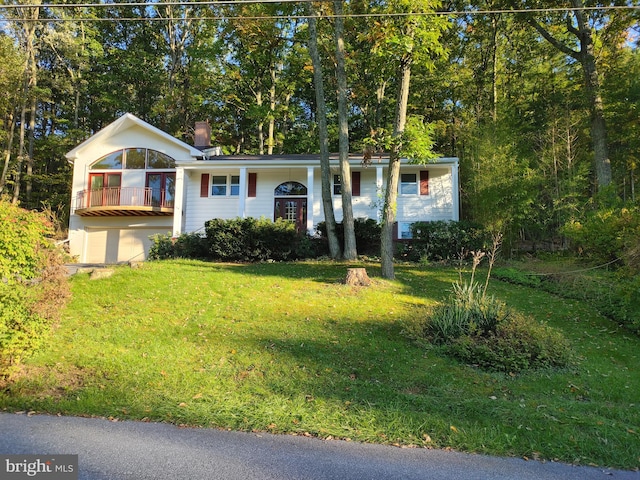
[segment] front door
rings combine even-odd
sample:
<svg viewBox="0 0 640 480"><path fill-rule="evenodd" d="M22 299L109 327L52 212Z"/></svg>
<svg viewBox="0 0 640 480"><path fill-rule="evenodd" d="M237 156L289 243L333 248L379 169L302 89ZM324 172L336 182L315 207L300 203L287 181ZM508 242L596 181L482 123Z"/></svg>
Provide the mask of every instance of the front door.
<svg viewBox="0 0 640 480"><path fill-rule="evenodd" d="M300 233L305 232L307 227L307 198L275 198L274 207L274 219L281 218L291 222L295 223L297 231Z"/></svg>

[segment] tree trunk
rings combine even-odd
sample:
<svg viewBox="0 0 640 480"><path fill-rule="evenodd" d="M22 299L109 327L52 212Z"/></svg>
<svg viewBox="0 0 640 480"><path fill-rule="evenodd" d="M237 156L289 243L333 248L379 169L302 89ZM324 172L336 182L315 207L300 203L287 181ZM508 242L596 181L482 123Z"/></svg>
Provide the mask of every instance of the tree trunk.
<svg viewBox="0 0 640 480"><path fill-rule="evenodd" d="M27 109L35 110L35 82L37 74L36 69L35 35L36 23L39 17L39 7L25 9L25 17L29 17L28 20L22 23L22 41L24 50L26 54L24 70L23 88L21 104L19 139L19 147L16 170L16 174L12 201L13 205L18 203L22 178L22 170L24 161L27 154L25 144L27 132L26 131L26 117ZM35 113L32 113L31 124L35 126ZM32 153L32 144L30 140L29 153ZM32 167L32 158L30 158L29 163Z"/></svg>
<svg viewBox="0 0 640 480"><path fill-rule="evenodd" d="M371 286L371 281L368 276L365 268L348 268L344 283L347 285L356 286Z"/></svg>
<svg viewBox="0 0 640 480"><path fill-rule="evenodd" d="M352 200L351 169L349 163L349 135L347 105L347 79L345 63L344 30L344 22L342 4L341 0L334 1L335 16L336 67L339 128L339 152L341 179L341 189L344 235L344 246L343 257L347 260L353 260L357 258L357 249L355 236Z"/></svg>
<svg viewBox="0 0 640 480"><path fill-rule="evenodd" d="M276 98L276 81L277 79L275 66L271 66L271 83L269 93L270 101L269 109L269 113L270 111L268 128L267 151L267 155L272 155L275 143L275 120Z"/></svg>
<svg viewBox="0 0 640 480"><path fill-rule="evenodd" d="M264 123L262 119L260 119L258 125L258 131L259 153L260 155L264 155ZM262 94L261 90L258 90L255 95L256 100L256 104L258 107L259 112L263 104Z"/></svg>
<svg viewBox="0 0 640 480"><path fill-rule="evenodd" d="M320 155L322 200L330 254L331 258L338 260L341 256L341 247L336 232L336 224L333 207L329 155L325 97L323 82L322 66L318 51L316 14L310 1L307 5L307 11L309 15L309 49L312 62L316 101L316 118L318 123Z"/></svg>
<svg viewBox="0 0 640 480"><path fill-rule="evenodd" d="M398 182L399 178L401 145L399 140L404 132L406 119L411 72L411 56L407 55L401 63L400 68L398 91L396 105L395 122L393 136L395 140L390 155L385 198L382 215L381 246L381 277L388 279L395 279L393 260L394 251L393 236L393 227L396 217Z"/></svg>
<svg viewBox="0 0 640 480"><path fill-rule="evenodd" d="M15 130L14 111L12 110L8 117L8 125L10 125L8 134L7 143L6 149L4 153L4 163L2 173L0 177L0 194L2 194L6 184L6 180L9 166L11 158L11 152L13 144L14 134Z"/></svg>
<svg viewBox="0 0 640 480"><path fill-rule="evenodd" d="M598 188L606 187L612 182L612 176L608 148L606 126L600 83L595 58L593 39L593 34L587 18L582 0L571 0L575 8L572 12L576 23L567 22L567 30L578 39L579 51L574 50L560 41L533 18L529 18L529 23L548 41L561 52L572 57L580 63L583 71L585 89L591 115L591 137L594 154L594 164Z"/></svg>

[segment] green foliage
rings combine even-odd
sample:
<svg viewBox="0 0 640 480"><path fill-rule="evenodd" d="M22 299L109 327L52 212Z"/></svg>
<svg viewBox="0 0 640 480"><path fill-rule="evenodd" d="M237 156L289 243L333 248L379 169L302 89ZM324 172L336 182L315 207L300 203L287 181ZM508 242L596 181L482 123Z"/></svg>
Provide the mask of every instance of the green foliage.
<svg viewBox="0 0 640 480"><path fill-rule="evenodd" d="M46 237L52 233L52 227L42 215L22 209L8 202L0 201L0 279L4 282L11 284L25 280L30 280L39 276L41 272L41 266L46 257L46 249L50 247Z"/></svg>
<svg viewBox="0 0 640 480"><path fill-rule="evenodd" d="M515 372L532 369L565 367L570 364L571 357L569 345L560 332L541 324L510 309L501 301L492 296L487 296L482 285L472 283L454 283L453 293L447 302L437 305L429 310L428 314L412 329L413 336L442 346L444 352L462 361L490 371Z"/></svg>
<svg viewBox="0 0 640 480"><path fill-rule="evenodd" d="M507 282L520 285L532 287L538 287L541 285L542 281L540 276L530 274L512 267L504 267L500 268L493 269L493 276L498 279Z"/></svg>
<svg viewBox="0 0 640 480"><path fill-rule="evenodd" d="M445 349L448 353L466 363L472 364L486 370L513 373L532 369L563 368L571 364L572 358L570 346L560 331L554 329L546 325L537 323L519 314L511 313L505 320L496 325L496 328L483 335L476 334L466 335L453 339Z"/></svg>
<svg viewBox="0 0 640 480"><path fill-rule="evenodd" d="M477 223L463 220L458 222L450 221L417 222L412 225L413 240L401 251L401 256L408 260L416 261L423 260L439 261L444 260L460 260L468 258L473 251L479 251L489 244L489 237L486 231Z"/></svg>
<svg viewBox="0 0 640 480"><path fill-rule="evenodd" d="M153 243L150 248L149 255L149 259L154 260L177 258L206 259L209 258L209 254L205 237L198 233L184 233L174 239L170 233L165 234L160 234L152 236Z"/></svg>
<svg viewBox="0 0 640 480"><path fill-rule="evenodd" d="M0 201L0 377L9 375L22 359L43 344L52 324L58 317L60 309L68 296L68 288L61 254L46 237L53 232L44 214L27 211L9 203Z"/></svg>
<svg viewBox="0 0 640 480"><path fill-rule="evenodd" d="M217 260L230 261L260 261L273 260L278 261L294 259L298 258L299 253L298 248L303 237L296 230L295 224L279 219L274 222L264 218L238 218L229 220L215 219L207 221L205 225L207 246L210 257Z"/></svg>
<svg viewBox="0 0 640 480"><path fill-rule="evenodd" d="M477 283L453 283L453 292L449 302L433 307L424 326L424 335L432 342L438 344L444 344L462 336L477 335L483 336L495 331L497 325L509 317L510 313L502 302L498 301L492 296L488 296L483 293L483 286Z"/></svg>
<svg viewBox="0 0 640 480"><path fill-rule="evenodd" d="M514 284L538 288L563 298L576 299L587 302L595 308L603 315L634 333L640 334L640 275L629 275L624 270L608 271L600 269L585 268L581 265L571 265L568 272L558 271L548 271L544 273L534 273L523 271L523 267L503 267L494 269L494 275L497 279ZM536 268L552 270L552 264L544 263Z"/></svg>
<svg viewBox="0 0 640 480"><path fill-rule="evenodd" d="M357 250L359 255L378 255L380 252L380 239L381 229L380 225L376 220L372 219L356 218L354 221L354 227ZM340 243L343 244L344 240L344 227L341 221L336 224L336 234ZM321 222L317 224L317 229L323 239L327 239L326 226L325 222ZM328 253L328 247L325 247L324 253Z"/></svg>
<svg viewBox="0 0 640 480"><path fill-rule="evenodd" d="M571 241L581 255L601 261L607 261L619 259L626 261L627 265L638 271L639 262L637 256L638 240L640 236L640 208L632 205L615 205L609 206L605 205L586 211L582 218L576 219L566 224L562 231Z"/></svg>
<svg viewBox="0 0 640 480"><path fill-rule="evenodd" d="M0 282L0 377L10 374L15 366L20 364L21 360L43 344L47 333L50 327L50 322L45 318L31 311L34 300L30 295L27 285L17 285L9 286Z"/></svg>

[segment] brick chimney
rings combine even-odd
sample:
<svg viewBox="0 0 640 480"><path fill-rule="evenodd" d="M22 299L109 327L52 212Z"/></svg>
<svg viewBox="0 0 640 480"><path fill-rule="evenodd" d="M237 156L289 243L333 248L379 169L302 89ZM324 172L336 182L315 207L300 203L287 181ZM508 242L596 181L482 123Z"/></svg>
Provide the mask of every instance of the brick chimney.
<svg viewBox="0 0 640 480"><path fill-rule="evenodd" d="M199 121L195 123L194 146L200 149L207 148L211 146L211 128L208 122L204 121Z"/></svg>

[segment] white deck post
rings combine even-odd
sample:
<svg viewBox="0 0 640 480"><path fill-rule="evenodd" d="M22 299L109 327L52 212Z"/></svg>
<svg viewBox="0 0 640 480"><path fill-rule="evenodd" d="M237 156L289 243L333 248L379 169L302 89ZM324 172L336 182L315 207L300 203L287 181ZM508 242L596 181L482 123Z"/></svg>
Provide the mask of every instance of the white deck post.
<svg viewBox="0 0 640 480"><path fill-rule="evenodd" d="M314 167L307 167L307 225L306 227L309 234L313 234L314 220Z"/></svg>
<svg viewBox="0 0 640 480"><path fill-rule="evenodd" d="M182 231L183 210L185 190L184 185L184 167L177 167L176 170L175 196L174 201L173 230L173 237L177 237L181 235Z"/></svg>
<svg viewBox="0 0 640 480"><path fill-rule="evenodd" d="M238 218L245 218L246 200L248 194L247 175L247 168L245 167L240 168L239 183L238 213Z"/></svg>
<svg viewBox="0 0 640 480"><path fill-rule="evenodd" d="M460 216L459 195L459 163L457 158L451 168L452 186L452 196L453 218L454 221L459 221Z"/></svg>
<svg viewBox="0 0 640 480"><path fill-rule="evenodd" d="M383 206L380 202L382 202L384 192L383 191L383 166L376 166L376 205L378 205L376 214L378 222L380 222L382 218L382 214Z"/></svg>

